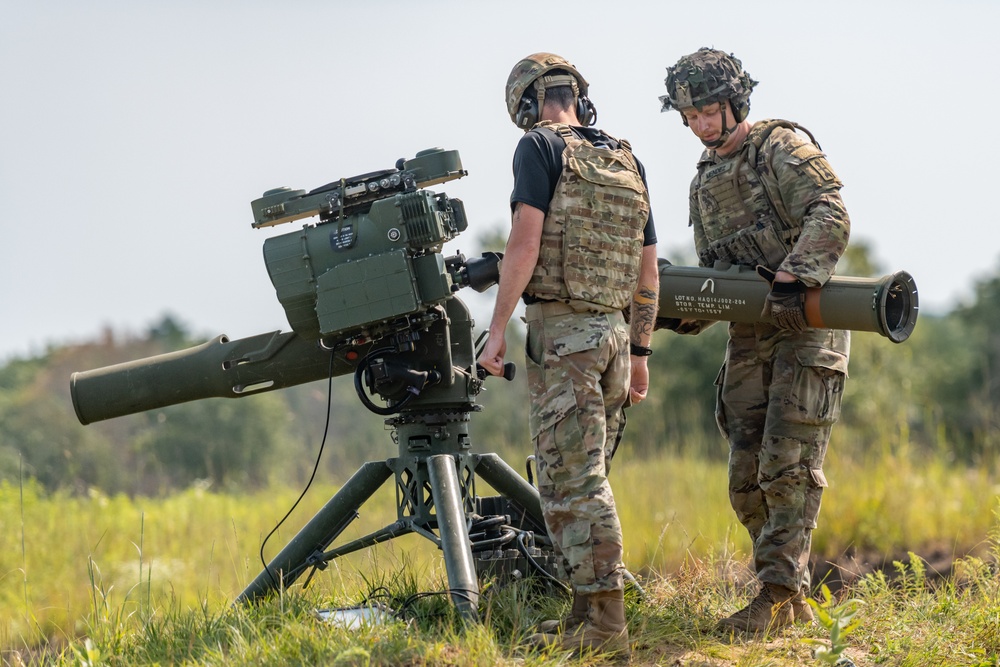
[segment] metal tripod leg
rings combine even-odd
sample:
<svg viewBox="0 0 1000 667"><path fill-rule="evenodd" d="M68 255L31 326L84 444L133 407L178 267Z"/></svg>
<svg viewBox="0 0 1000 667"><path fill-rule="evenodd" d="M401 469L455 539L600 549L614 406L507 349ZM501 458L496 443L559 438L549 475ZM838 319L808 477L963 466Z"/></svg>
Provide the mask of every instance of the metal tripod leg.
<svg viewBox="0 0 1000 667"><path fill-rule="evenodd" d="M252 602L278 587L279 583L284 586L290 585L311 565L314 557L322 552L344 529L357 515L357 510L393 473L385 462L366 462L306 525L299 532L239 596L236 602Z"/></svg>
<svg viewBox="0 0 1000 667"><path fill-rule="evenodd" d="M512 468L495 453L477 455L475 474L489 484L499 493L519 505L538 525L544 531L545 524L541 509L541 504L538 492Z"/></svg>
<svg viewBox="0 0 1000 667"><path fill-rule="evenodd" d="M415 523L415 519L402 517L395 523L367 536L329 551L325 551L357 515L357 511L393 474L393 459L385 461L365 463L308 523L299 532L238 597L237 602L253 602L281 586L289 586L311 566L413 531L424 532L426 517ZM419 461L418 466L426 469L439 536L447 573L450 598L461 616L470 621L478 621L479 585L468 532L466 503L454 456L450 454L438 454ZM537 491L495 454L475 455L475 473L499 492L521 507L529 518L544 528Z"/></svg>
<svg viewBox="0 0 1000 667"><path fill-rule="evenodd" d="M477 575L473 564L471 548L455 462L453 456L441 454L427 458L427 467L438 524L440 541L448 577L450 597L460 615L467 620L474 622L478 620L477 612L479 592Z"/></svg>

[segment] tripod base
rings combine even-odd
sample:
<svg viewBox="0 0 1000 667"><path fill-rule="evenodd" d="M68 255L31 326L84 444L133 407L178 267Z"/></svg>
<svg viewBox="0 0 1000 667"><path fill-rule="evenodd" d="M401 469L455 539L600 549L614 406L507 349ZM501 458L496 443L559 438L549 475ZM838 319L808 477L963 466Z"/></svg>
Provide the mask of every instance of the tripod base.
<svg viewBox="0 0 1000 667"><path fill-rule="evenodd" d="M503 564L515 554L521 567L526 557L553 570L551 557L546 558L533 544L523 545L534 551L515 551L511 542L513 535L501 536L475 559L469 529L483 508L509 510L509 523L519 530L546 535L537 491L495 454L465 453L399 457L380 462L366 462L244 590L237 602L255 602L271 592L291 585L309 568L324 569L329 560L414 532L432 540L443 552L451 599L462 618L476 621L479 593L477 569L495 574L511 570ZM358 515L359 508L393 475L397 481L397 521L364 537L328 550L339 535ZM502 495L498 498L476 498L475 481L477 475ZM529 573L528 568L515 567L522 574Z"/></svg>

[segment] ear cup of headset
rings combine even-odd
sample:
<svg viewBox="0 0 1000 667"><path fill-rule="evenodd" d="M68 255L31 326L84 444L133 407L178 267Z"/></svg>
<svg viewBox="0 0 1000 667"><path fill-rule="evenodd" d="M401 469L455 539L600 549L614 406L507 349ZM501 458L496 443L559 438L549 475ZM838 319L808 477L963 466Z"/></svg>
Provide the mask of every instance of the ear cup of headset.
<svg viewBox="0 0 1000 667"><path fill-rule="evenodd" d="M736 122L740 123L748 117L750 105L748 98L744 99L732 98L730 102Z"/></svg>
<svg viewBox="0 0 1000 667"><path fill-rule="evenodd" d="M527 130L534 126L538 121L539 117L537 100L534 96L524 95L521 99L515 119L518 127Z"/></svg>
<svg viewBox="0 0 1000 667"><path fill-rule="evenodd" d="M597 115L596 108L588 97L578 97L576 104L576 114L579 121L583 126L591 126L595 124L597 119Z"/></svg>
<svg viewBox="0 0 1000 667"><path fill-rule="evenodd" d="M537 98L530 95L526 95L521 98L519 107L515 118L517 126L526 130L531 128L538 122L539 118ZM596 109L589 97L578 97L576 104L576 114L579 121L583 126L591 126L595 124L597 119Z"/></svg>

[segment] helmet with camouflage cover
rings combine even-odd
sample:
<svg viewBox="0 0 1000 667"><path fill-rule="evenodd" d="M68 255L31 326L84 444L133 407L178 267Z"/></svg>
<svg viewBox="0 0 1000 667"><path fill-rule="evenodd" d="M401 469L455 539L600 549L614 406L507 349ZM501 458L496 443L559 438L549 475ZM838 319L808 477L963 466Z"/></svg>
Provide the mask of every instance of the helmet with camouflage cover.
<svg viewBox="0 0 1000 667"><path fill-rule="evenodd" d="M714 49L703 47L696 52L682 57L673 67L668 67L665 82L667 94L659 97L662 104L661 112L673 109L681 110L692 107L700 108L708 104L729 100L736 122L742 122L748 115L750 94L757 84L743 68L740 60L733 55ZM681 116L687 126L686 117Z"/></svg>
<svg viewBox="0 0 1000 667"><path fill-rule="evenodd" d="M511 120L519 127L526 131L539 121L540 111L544 104L545 90L559 86L567 86L573 89L576 100L576 107L578 118L583 125L591 125L596 119L596 112L587 96L589 87L588 83L576 68L563 57L551 53L541 52L527 56L516 64L508 78L505 90L505 101ZM557 70L557 74L548 74Z"/></svg>

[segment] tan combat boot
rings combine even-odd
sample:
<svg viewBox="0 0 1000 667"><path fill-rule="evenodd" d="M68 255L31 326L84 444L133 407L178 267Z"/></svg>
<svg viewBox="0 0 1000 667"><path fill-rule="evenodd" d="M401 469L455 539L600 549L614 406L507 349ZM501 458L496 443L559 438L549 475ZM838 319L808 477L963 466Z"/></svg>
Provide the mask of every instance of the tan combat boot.
<svg viewBox="0 0 1000 667"><path fill-rule="evenodd" d="M586 619L589 606L587 596L579 593L574 590L573 597L572 607L569 615L565 618L557 620L546 620L541 622L538 626L539 633L544 634L557 634L574 628L584 622Z"/></svg>
<svg viewBox="0 0 1000 667"><path fill-rule="evenodd" d="M719 622L716 628L718 632L728 635L733 633L742 634L760 635L778 630L795 622L792 600L797 592L783 587L765 583L758 594L747 606Z"/></svg>
<svg viewBox="0 0 1000 667"><path fill-rule="evenodd" d="M811 623L814 619L814 615L812 607L808 603L806 594L800 590L799 593L792 598L791 603L795 623Z"/></svg>
<svg viewBox="0 0 1000 667"><path fill-rule="evenodd" d="M629 640L625 611L623 589L609 591L605 591L583 596L587 602L587 612L585 620L581 623L560 633L540 633L529 636L528 641L538 647L558 646L575 654L580 654L590 651L602 653L623 653L627 655L630 651Z"/></svg>

